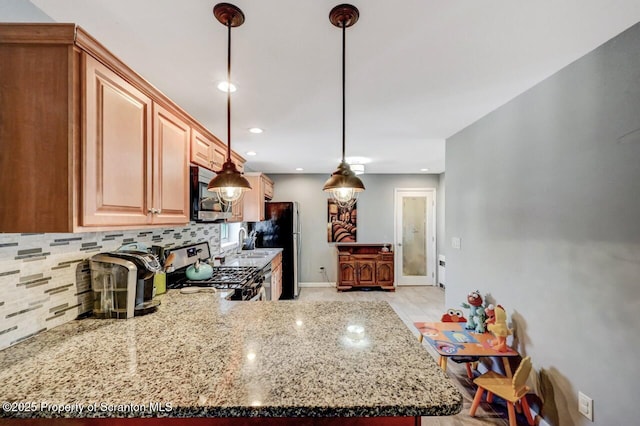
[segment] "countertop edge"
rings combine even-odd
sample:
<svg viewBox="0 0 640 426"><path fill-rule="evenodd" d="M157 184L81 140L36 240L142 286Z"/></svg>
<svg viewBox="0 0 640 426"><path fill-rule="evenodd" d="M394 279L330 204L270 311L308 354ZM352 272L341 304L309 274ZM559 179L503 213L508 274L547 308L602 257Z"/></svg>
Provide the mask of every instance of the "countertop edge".
<svg viewBox="0 0 640 426"><path fill-rule="evenodd" d="M76 412L32 411L8 412L3 410L0 414L0 418L26 419L31 418L152 418L239 418L249 417L296 418L310 417L314 418L349 417L405 417L428 416L443 416L454 415L461 412L463 403L461 395L459 399L455 404L424 408L426 407L408 406L404 407L394 406L359 407L248 407L244 406L214 407L172 407L170 411L155 411L137 410L129 412L115 411L87 411L85 406L81 413Z"/></svg>

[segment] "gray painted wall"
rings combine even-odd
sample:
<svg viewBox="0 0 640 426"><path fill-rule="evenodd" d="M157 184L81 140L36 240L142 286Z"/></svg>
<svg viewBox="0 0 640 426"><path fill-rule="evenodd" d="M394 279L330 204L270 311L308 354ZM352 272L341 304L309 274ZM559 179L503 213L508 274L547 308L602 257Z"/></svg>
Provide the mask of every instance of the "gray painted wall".
<svg viewBox="0 0 640 426"><path fill-rule="evenodd" d="M447 306L458 306L469 290L478 288L504 305L515 326L520 353L532 356L545 400L543 411L547 423L557 425L591 424L576 411L578 390L594 398L595 425L638 424L637 403L640 386L640 368L638 364L640 317L640 132L620 142L618 138L640 128L640 23L447 140L446 169L448 193L446 210ZM451 249L451 237L462 237L461 250Z"/></svg>
<svg viewBox="0 0 640 426"><path fill-rule="evenodd" d="M333 244L327 242L326 226L327 222L327 203L328 195L321 190L328 177L328 174L272 174L268 176L274 180L274 201L299 201L302 229L301 266L301 282L320 282L325 280L319 269L320 265L325 267L329 281L335 282L337 261ZM394 235L394 188L435 188L438 193L439 176L431 174L417 175L370 175L366 174L361 176L366 189L358 198L358 232L357 237L359 243L375 243L386 242L393 243Z"/></svg>

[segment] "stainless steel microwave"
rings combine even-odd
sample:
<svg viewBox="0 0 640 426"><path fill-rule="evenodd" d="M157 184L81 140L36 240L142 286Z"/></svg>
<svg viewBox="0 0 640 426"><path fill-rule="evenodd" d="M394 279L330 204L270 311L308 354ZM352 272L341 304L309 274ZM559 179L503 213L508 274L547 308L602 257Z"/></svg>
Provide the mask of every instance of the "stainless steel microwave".
<svg viewBox="0 0 640 426"><path fill-rule="evenodd" d="M190 166L190 206L191 220L198 222L219 222L231 218L231 214L230 207L220 202L217 193L209 191L207 188L209 183L215 175L215 173L207 169L197 166Z"/></svg>

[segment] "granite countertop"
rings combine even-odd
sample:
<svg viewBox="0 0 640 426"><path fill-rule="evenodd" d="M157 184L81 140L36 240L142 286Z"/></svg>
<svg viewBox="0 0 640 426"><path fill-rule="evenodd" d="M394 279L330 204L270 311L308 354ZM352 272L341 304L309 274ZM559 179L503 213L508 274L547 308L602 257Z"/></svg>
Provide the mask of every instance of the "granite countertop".
<svg viewBox="0 0 640 426"><path fill-rule="evenodd" d="M165 294L159 312L128 320L108 320L88 319L72 321L0 352L0 402L13 402L13 408L0 410L0 417L235 417L412 416L450 415L461 411L463 397L386 302L316 302L294 301L264 302L229 302L212 293L181 294L173 289Z"/></svg>

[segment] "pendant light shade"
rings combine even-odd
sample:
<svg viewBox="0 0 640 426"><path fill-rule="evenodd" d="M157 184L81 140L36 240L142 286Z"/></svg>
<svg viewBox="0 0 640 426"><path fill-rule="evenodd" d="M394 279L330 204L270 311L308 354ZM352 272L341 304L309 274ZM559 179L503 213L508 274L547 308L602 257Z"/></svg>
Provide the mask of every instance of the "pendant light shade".
<svg viewBox="0 0 640 426"><path fill-rule="evenodd" d="M251 189L251 187L247 179L241 175L232 161L228 160L223 164L222 168L212 180L209 184L208 188L216 191L223 202L227 204L236 202L240 200L245 192Z"/></svg>
<svg viewBox="0 0 640 426"><path fill-rule="evenodd" d="M345 49L345 40L346 28L351 26L356 23L359 17L359 11L355 6L347 4L342 4L335 7L330 11L329 18L332 24L342 29L342 159L336 170L332 174L323 187L323 191L329 192L339 206L350 206L354 204L359 193L365 190L364 185L351 169L349 165L345 160Z"/></svg>
<svg viewBox="0 0 640 426"><path fill-rule="evenodd" d="M227 90L227 129L228 133L227 148L227 158L220 171L216 172L216 176L209 182L208 189L217 192L221 202L228 205L236 203L240 200L245 192L251 189L249 182L237 169L231 158L231 91ZM228 42L227 81L230 85L231 79L231 28L239 26L243 24L245 18L243 12L237 7L228 3L220 3L214 6L213 13L216 19L228 28Z"/></svg>
<svg viewBox="0 0 640 426"><path fill-rule="evenodd" d="M326 182L323 188L324 192L330 192L335 201L342 206L349 206L354 204L357 198L359 192L363 192L365 188L362 182L350 168L349 164L344 161L342 161Z"/></svg>

